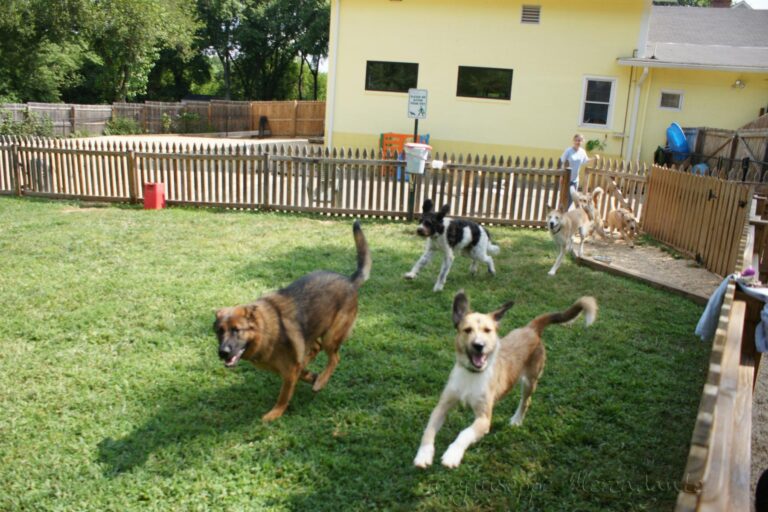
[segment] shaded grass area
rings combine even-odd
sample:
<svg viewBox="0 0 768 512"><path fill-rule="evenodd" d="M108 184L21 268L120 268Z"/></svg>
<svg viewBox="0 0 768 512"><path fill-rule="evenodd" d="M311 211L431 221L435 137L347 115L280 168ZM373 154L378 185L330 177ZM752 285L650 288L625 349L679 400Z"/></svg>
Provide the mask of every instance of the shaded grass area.
<svg viewBox="0 0 768 512"><path fill-rule="evenodd" d="M355 262L350 220L278 214L184 210L145 211L134 208L79 209L76 204L0 198L0 404L0 510L438 510L671 510L684 465L710 348L692 335L701 307L635 282L602 274L566 261L554 279L546 276L556 252L546 232L495 227L490 230L503 251L496 259L498 277L468 275L469 259L457 258L443 294L431 292L439 265L433 261L413 283L401 278L423 250L412 225L362 219L374 260L371 279L362 287L357 328L341 350L342 361L326 389L317 394L301 382L285 417L266 425L258 418L274 404L280 379L243 363L230 372L217 360L212 325L214 308L250 301L318 267L351 274ZM517 303L500 324L504 333L545 311L563 309L583 294L595 295L601 308L595 325L552 326L544 333L548 362L523 428L511 428L507 423L517 404L517 391L498 404L490 435L469 449L460 468L450 471L438 465L421 472L411 466L422 432L452 365L451 299L457 289L465 289L477 310L487 311L512 298ZM470 410L453 411L438 437L436 459L471 418Z"/></svg>

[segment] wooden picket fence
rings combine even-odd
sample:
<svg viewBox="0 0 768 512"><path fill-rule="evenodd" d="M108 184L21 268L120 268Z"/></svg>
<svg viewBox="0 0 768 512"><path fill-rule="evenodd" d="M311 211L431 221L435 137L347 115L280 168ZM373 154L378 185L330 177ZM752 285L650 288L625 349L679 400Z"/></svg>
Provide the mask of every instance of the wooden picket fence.
<svg viewBox="0 0 768 512"><path fill-rule="evenodd" d="M696 260L712 272L724 276L733 271L736 264L740 234L746 222L749 203L754 193L754 185L730 181L654 166L648 180L648 191L645 206L646 211L642 221L642 229L651 236Z"/></svg>
<svg viewBox="0 0 768 512"><path fill-rule="evenodd" d="M486 157L467 155L433 155L447 162L441 170L428 167L422 176L405 173L406 162L374 151L329 150L308 146L299 147L251 144L227 145L193 145L42 139L0 139L0 185L4 192L52 198L128 202L141 202L145 183L163 183L168 204L231 208L312 212L328 214L410 218L426 198L430 198L438 205L449 204L453 215L482 222L529 227L543 227L548 209L564 201L566 172L558 168L553 160Z"/></svg>
<svg viewBox="0 0 768 512"><path fill-rule="evenodd" d="M410 175L405 172L406 163L376 151L329 150L311 146L292 147L248 143L196 145L56 139L24 139L0 137L0 193L87 200L141 202L145 183L163 183L168 204L213 207L311 212L327 214L411 218L427 197L439 205L448 204L452 215L481 222L530 227L544 227L547 211L567 198L564 183L567 174L553 160L436 154L432 157L447 162L441 170L428 167L423 175ZM702 263L710 270L723 276L734 269L739 230L745 221L745 207L753 191L752 185L666 169L605 161L585 171L585 190L615 182L641 222L642 229L655 238ZM601 217L618 205L613 197L605 193L600 208Z"/></svg>
<svg viewBox="0 0 768 512"><path fill-rule="evenodd" d="M608 193L610 185L617 186L638 220L642 221L647 197L647 179L651 169L644 164L601 159L592 166L585 169L584 174L584 190L591 191L598 187L602 188L605 192L600 200L598 210L602 218L606 218L609 211L620 206L616 198Z"/></svg>

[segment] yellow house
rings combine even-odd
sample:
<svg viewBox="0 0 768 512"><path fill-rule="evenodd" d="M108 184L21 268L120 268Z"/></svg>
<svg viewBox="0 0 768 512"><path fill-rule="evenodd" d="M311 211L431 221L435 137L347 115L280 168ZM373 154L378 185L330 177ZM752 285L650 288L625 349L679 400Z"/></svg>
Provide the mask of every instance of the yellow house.
<svg viewBox="0 0 768 512"><path fill-rule="evenodd" d="M325 133L327 145L335 147L376 148L383 132L414 133L414 120L408 117L408 89L415 88L427 90L426 118L419 121L418 134L429 134L433 149L458 153L558 157L577 131L604 145L601 154L651 160L656 146L664 144L664 127L673 120L683 125L735 128L755 118L766 101L765 71L753 70L749 80L742 75L748 71L659 67L651 59L651 20L660 8L653 8L651 0L489 0L477 3L458 0L331 0L329 75ZM656 102L661 93L683 91L681 107L677 111L659 110ZM727 91L738 95L738 109L730 104L715 108L701 108L705 104L722 100L721 81L730 80ZM763 12L737 9L694 9L698 11ZM729 87L739 78L748 85L738 91Z"/></svg>
<svg viewBox="0 0 768 512"><path fill-rule="evenodd" d="M640 93L631 107L638 111L635 133L630 134L634 142L631 155L627 153L624 157L650 161L652 152L660 145L665 145L665 129L674 121L683 126L738 129L764 113L768 104L768 10L673 7L653 7L647 44L636 58L620 59L620 64L632 67L634 85ZM755 155L762 159L766 155Z"/></svg>

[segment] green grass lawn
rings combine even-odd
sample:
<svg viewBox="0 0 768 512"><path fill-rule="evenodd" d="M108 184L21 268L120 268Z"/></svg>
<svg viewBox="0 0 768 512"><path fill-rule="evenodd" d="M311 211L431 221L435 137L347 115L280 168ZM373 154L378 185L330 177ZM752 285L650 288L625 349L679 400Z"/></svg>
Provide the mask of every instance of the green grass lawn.
<svg viewBox="0 0 768 512"><path fill-rule="evenodd" d="M0 198L0 510L445 510L672 510L683 471L710 348L692 335L702 308L676 296L565 261L555 278L546 276L557 252L547 232L495 227L490 230L503 251L496 258L497 276L470 278L467 258L457 258L443 293L431 292L439 267L435 260L413 283L401 279L423 250L411 224L362 219L374 260L371 278L361 289L358 322L330 384L318 395L301 382L285 416L267 425L259 417L273 406L280 379L243 362L234 370L224 369L211 327L215 308L251 301L316 268L352 273L356 264L350 219L178 209L147 211L132 207L81 209L72 203ZM423 472L411 466L424 427L453 362L452 295L464 287L477 311L487 311L512 298L517 303L500 324L504 333L543 312L567 308L579 295L595 295L601 309L595 325L550 326L544 335L549 360L523 428L507 426L519 396L517 390L497 406L490 434L469 449L460 468L448 471L439 464L440 454L473 417L468 409L453 411L436 441L436 465Z"/></svg>

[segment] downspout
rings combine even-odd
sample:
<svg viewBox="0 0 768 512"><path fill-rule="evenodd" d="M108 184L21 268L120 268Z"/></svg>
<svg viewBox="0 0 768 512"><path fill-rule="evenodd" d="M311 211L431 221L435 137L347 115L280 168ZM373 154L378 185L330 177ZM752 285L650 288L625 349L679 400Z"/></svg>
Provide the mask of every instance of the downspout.
<svg viewBox="0 0 768 512"><path fill-rule="evenodd" d="M327 118L326 128L327 138L326 148L333 149L333 138L335 115L336 86L338 66L339 43L340 25L341 0L336 0L336 10L334 20L335 24L334 37L333 55L329 72L330 82L329 86L330 94L327 95L327 100L330 103L326 106Z"/></svg>
<svg viewBox="0 0 768 512"><path fill-rule="evenodd" d="M631 161L632 152L638 120L639 103L642 86L649 73L649 67L644 67L642 73L636 82L632 111L630 122L630 130L628 142L625 153L622 157L627 161Z"/></svg>

